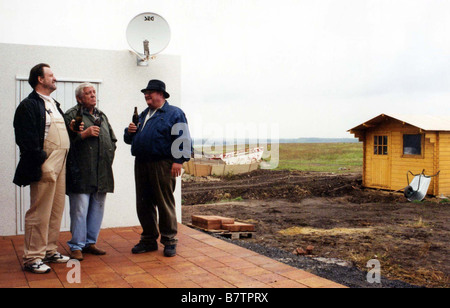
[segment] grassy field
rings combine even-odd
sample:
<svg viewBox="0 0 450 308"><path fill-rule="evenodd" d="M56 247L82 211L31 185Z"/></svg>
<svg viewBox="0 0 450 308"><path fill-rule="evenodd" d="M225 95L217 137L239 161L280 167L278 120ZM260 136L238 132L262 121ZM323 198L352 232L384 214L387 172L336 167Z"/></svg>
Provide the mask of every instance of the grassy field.
<svg viewBox="0 0 450 308"><path fill-rule="evenodd" d="M345 172L361 172L362 166L363 154L362 143L279 143L279 163L277 169L282 169L306 171L315 171L340 173ZM221 148L216 150L214 147L206 153L215 154L224 153L237 150L237 148L225 149ZM267 145L268 153L272 150L270 145ZM248 150L249 146L245 145L245 150ZM201 152L201 148L197 148L197 152Z"/></svg>
<svg viewBox="0 0 450 308"><path fill-rule="evenodd" d="M362 143L294 143L290 144L279 144L279 164L277 169L283 169L307 171L338 172L360 172L362 169L362 164L363 156Z"/></svg>

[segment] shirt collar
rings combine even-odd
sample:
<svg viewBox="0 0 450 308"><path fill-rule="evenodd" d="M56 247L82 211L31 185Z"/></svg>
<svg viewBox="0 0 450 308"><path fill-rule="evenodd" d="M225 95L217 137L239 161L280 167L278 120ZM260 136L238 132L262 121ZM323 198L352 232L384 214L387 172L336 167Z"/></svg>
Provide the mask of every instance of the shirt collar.
<svg viewBox="0 0 450 308"><path fill-rule="evenodd" d="M49 96L44 95L38 92L36 92L44 101L53 102L54 102L53 98Z"/></svg>

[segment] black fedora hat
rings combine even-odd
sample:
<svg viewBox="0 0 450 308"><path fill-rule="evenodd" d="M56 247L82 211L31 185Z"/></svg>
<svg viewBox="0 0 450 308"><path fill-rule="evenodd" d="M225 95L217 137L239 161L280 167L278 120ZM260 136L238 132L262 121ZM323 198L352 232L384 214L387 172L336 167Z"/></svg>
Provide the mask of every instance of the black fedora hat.
<svg viewBox="0 0 450 308"><path fill-rule="evenodd" d="M160 91L164 93L164 97L167 98L171 97L170 96L170 94L166 92L166 88L165 83L159 80L153 79L154 80L150 80L147 86L147 88L141 90L142 93L144 93L147 91Z"/></svg>

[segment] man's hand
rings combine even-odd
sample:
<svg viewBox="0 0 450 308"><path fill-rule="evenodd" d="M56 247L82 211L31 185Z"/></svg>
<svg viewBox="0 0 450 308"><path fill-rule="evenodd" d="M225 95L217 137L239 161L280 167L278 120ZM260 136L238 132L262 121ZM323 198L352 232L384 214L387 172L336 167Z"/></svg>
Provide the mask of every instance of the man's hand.
<svg viewBox="0 0 450 308"><path fill-rule="evenodd" d="M129 134L133 134L137 132L137 127L134 123L130 123L128 128L128 132Z"/></svg>
<svg viewBox="0 0 450 308"><path fill-rule="evenodd" d="M181 175L182 165L183 164L173 163L171 171L171 175L174 177L177 177Z"/></svg>
<svg viewBox="0 0 450 308"><path fill-rule="evenodd" d="M81 136L83 140L84 139L91 137L98 137L100 132L100 127L94 125L89 127L85 130L81 132Z"/></svg>
<svg viewBox="0 0 450 308"><path fill-rule="evenodd" d="M82 132L84 129L84 122L81 122L80 127L79 125L79 130L77 131L74 130L75 121L74 119L70 122L69 127L72 132Z"/></svg>

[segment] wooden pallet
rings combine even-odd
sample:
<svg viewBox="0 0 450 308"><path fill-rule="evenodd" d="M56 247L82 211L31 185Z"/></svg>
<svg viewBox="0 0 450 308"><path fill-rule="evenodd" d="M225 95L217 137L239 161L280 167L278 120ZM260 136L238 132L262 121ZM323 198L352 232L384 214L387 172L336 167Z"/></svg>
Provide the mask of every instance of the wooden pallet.
<svg viewBox="0 0 450 308"><path fill-rule="evenodd" d="M233 239L248 238L254 238L255 233L257 232L249 231L234 231L224 230L206 229L192 224L188 224L189 227L209 233L218 235Z"/></svg>
<svg viewBox="0 0 450 308"><path fill-rule="evenodd" d="M250 238L254 238L254 235L256 235L256 232L246 231L236 231L230 232L232 231L228 231L220 234L219 235L229 238L233 239Z"/></svg>

